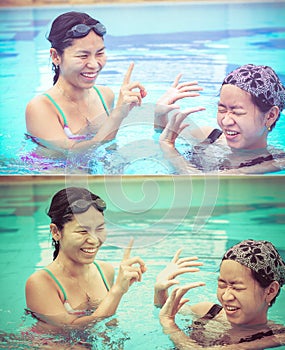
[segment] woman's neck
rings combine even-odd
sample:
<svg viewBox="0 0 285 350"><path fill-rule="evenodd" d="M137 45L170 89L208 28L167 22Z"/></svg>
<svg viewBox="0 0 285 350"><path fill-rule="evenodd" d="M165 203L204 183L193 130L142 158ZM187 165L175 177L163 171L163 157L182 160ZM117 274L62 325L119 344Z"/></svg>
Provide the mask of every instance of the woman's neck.
<svg viewBox="0 0 285 350"><path fill-rule="evenodd" d="M75 263L72 261L58 255L56 259L52 264L57 271L66 277L71 278L76 278L79 276L83 277L86 273L87 276L89 273L90 264L83 264Z"/></svg>
<svg viewBox="0 0 285 350"><path fill-rule="evenodd" d="M67 100L73 103L80 103L85 98L89 99L90 91L91 90L87 89L77 88L69 84L65 81L61 79L60 78L54 86L56 88L60 95L61 95Z"/></svg>

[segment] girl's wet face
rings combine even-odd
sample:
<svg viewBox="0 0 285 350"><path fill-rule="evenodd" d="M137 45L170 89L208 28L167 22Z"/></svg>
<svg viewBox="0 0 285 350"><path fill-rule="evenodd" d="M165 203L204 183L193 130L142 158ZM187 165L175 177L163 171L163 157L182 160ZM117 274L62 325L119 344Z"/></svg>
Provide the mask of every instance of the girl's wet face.
<svg viewBox="0 0 285 350"><path fill-rule="evenodd" d="M87 262L93 261L101 245L106 240L106 233L105 222L103 214L92 205L87 211L79 214L75 214L72 220L68 222L64 225L62 239L61 237L60 243L61 251L74 261Z"/></svg>
<svg viewBox="0 0 285 350"><path fill-rule="evenodd" d="M257 106L252 102L251 95L247 92L235 86L228 84L222 86L220 96L220 100L218 104L217 122L224 133L228 146L234 149L240 149L251 150L263 148L267 147L267 131L265 113L261 112Z"/></svg>
<svg viewBox="0 0 285 350"><path fill-rule="evenodd" d="M266 289L263 288L254 280L250 269L239 263L232 260L224 260L221 265L218 283L217 296L226 314L228 321L233 325L245 326L262 324L267 322L267 315L268 305L266 299L267 294Z"/></svg>
<svg viewBox="0 0 285 350"><path fill-rule="evenodd" d="M84 38L73 39L73 44L65 49L61 58L60 67L61 75L73 85L77 87L87 88L93 86L99 73L105 65L107 60L103 38L98 35L92 30Z"/></svg>

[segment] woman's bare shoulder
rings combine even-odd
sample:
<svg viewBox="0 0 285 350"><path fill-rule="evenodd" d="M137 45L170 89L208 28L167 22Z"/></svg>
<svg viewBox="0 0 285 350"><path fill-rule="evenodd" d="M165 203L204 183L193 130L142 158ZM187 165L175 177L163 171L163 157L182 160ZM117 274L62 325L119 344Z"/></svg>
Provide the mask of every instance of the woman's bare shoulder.
<svg viewBox="0 0 285 350"><path fill-rule="evenodd" d="M27 109L32 107L37 106L40 104L45 104L47 100L47 98L43 95L38 95L34 97L28 102L27 107Z"/></svg>
<svg viewBox="0 0 285 350"><path fill-rule="evenodd" d="M48 276L49 276L45 270L41 269L40 269L31 274L27 280L27 283L36 283L44 281L49 279Z"/></svg>
<svg viewBox="0 0 285 350"><path fill-rule="evenodd" d="M30 118L28 117L34 118L35 116L38 118L45 119L41 117L46 113L50 114L56 112L55 108L51 102L46 96L42 95L38 95L34 97L28 102L28 103L26 107L26 118ZM38 112L41 111L41 113Z"/></svg>
<svg viewBox="0 0 285 350"><path fill-rule="evenodd" d="M42 292L46 292L46 291L51 289L54 285L51 278L47 272L41 269L37 271L30 275L26 282L26 287L25 285L26 291L26 295L28 296L32 296L36 294L36 295Z"/></svg>

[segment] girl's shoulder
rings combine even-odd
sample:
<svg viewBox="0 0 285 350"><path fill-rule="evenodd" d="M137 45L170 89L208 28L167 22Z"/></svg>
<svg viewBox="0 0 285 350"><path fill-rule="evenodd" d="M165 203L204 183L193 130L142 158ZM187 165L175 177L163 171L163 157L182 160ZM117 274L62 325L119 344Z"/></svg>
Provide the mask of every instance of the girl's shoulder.
<svg viewBox="0 0 285 350"><path fill-rule="evenodd" d="M199 126L201 127L193 128L191 131L191 135L196 139L202 141L206 139L215 128L212 126Z"/></svg>
<svg viewBox="0 0 285 350"><path fill-rule="evenodd" d="M213 307L214 303L212 302L204 301L206 302L202 302L192 305L191 306L191 311L198 316L202 317L203 316L207 314L209 310Z"/></svg>

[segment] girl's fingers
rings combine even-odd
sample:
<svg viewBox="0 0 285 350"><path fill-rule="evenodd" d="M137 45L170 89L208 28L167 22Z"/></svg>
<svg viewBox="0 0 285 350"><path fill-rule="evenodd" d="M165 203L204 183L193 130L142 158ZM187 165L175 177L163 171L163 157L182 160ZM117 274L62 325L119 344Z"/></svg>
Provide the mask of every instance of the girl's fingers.
<svg viewBox="0 0 285 350"><path fill-rule="evenodd" d="M176 88L178 84L180 79L181 79L182 75L181 73L177 75L172 85L172 87Z"/></svg>
<svg viewBox="0 0 285 350"><path fill-rule="evenodd" d="M182 249L181 248L177 250L171 262L176 263L177 262L182 251Z"/></svg>
<svg viewBox="0 0 285 350"><path fill-rule="evenodd" d="M195 107L186 109L183 111L179 113L178 114L177 118L181 118L183 120L189 115L193 113L195 113L201 111L206 110L206 108L201 106L199 106ZM180 114L182 115L179 115Z"/></svg>
<svg viewBox="0 0 285 350"><path fill-rule="evenodd" d="M201 91L204 89L200 86L199 86L197 81L194 81L190 82L186 82L178 84L177 89L180 90L184 90L184 88L186 92L188 90L190 91L194 91L199 90L197 91Z"/></svg>
<svg viewBox="0 0 285 350"><path fill-rule="evenodd" d="M199 272L201 270L197 268L182 268L172 273L172 278L174 278L182 274L189 273Z"/></svg>

